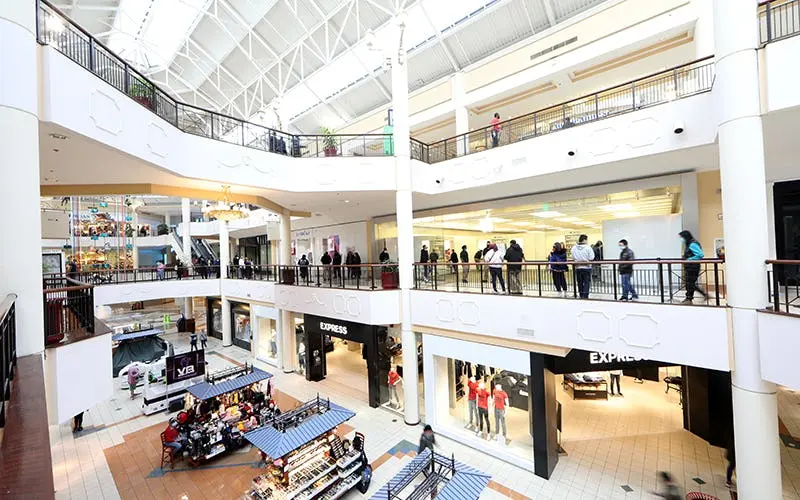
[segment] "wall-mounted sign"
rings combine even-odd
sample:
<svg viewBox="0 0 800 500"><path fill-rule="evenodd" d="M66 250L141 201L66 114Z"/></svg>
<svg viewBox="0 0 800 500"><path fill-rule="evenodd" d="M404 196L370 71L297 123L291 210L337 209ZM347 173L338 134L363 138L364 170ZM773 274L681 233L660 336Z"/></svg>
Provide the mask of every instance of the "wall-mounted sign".
<svg viewBox="0 0 800 500"><path fill-rule="evenodd" d="M327 322L319 322L320 329L324 332L330 332L337 333L341 335L347 335L348 331L347 327L343 325L332 324Z"/></svg>
<svg viewBox="0 0 800 500"><path fill-rule="evenodd" d="M549 356L549 369L555 374L575 373L648 367L669 366L676 364L664 362L649 360L628 355L595 351L588 351L576 349L572 349L565 357Z"/></svg>
<svg viewBox="0 0 800 500"><path fill-rule="evenodd" d="M354 342L364 343L367 338L374 335L374 326L351 322L305 314L304 317L304 326L306 331L317 332L335 337L346 338Z"/></svg>

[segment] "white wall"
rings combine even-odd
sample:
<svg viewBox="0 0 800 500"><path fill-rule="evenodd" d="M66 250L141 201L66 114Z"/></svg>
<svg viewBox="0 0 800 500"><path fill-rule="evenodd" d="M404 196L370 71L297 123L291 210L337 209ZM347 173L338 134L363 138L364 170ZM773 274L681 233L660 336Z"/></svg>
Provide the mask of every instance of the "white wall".
<svg viewBox="0 0 800 500"><path fill-rule="evenodd" d="M46 348L45 365L45 383L47 399L48 419L51 424L61 424L68 421L75 415L111 398L113 395L111 334L110 333L54 348Z"/></svg>
<svg viewBox="0 0 800 500"><path fill-rule="evenodd" d="M42 238L60 239L62 242L66 239L70 238L70 232L69 227L71 214L67 212L50 210L41 210Z"/></svg>
<svg viewBox="0 0 800 500"><path fill-rule="evenodd" d="M94 291L94 300L95 306L133 302L154 299L203 296L220 296L220 279L186 279L184 280L171 280L95 286Z"/></svg>
<svg viewBox="0 0 800 500"><path fill-rule="evenodd" d="M634 251L636 259L673 258L681 258L682 244L678 234L683 229L681 214L665 216L654 216L618 219L614 219L603 222L603 239L605 247L604 258L610 260L619 259L618 242L622 239L627 239L630 248Z"/></svg>
<svg viewBox="0 0 800 500"><path fill-rule="evenodd" d="M223 279L221 285L222 295L226 296L228 299L243 302L256 302L270 304L274 303L275 299L275 282L228 279Z"/></svg>
<svg viewBox="0 0 800 500"><path fill-rule="evenodd" d="M365 324L378 325L400 324L400 290L367 291L310 287L287 285L275 285L275 307L293 312L304 313Z"/></svg>
<svg viewBox="0 0 800 500"><path fill-rule="evenodd" d="M531 342L541 344L631 355L637 357L726 371L731 369L726 307L685 306L652 304L643 302L625 303L529 297L517 297L411 290L412 321L415 327L429 327Z"/></svg>
<svg viewBox="0 0 800 500"><path fill-rule="evenodd" d="M762 80L766 85L762 84L762 102L766 102L766 108L761 112L771 112L800 105L800 68L796 63L796 57L800 50L800 37L790 37L783 40L767 44L761 52L764 61Z"/></svg>
<svg viewBox="0 0 800 500"><path fill-rule="evenodd" d="M758 312L757 316L758 320L761 374L764 379L787 387L796 390L800 390L800 372L797 368L797 354L800 350L800 318L781 314Z"/></svg>
<svg viewBox="0 0 800 500"><path fill-rule="evenodd" d="M367 264L368 246L366 221L312 228L298 229L292 231L292 238L296 243L296 253L293 257L296 262L303 254L307 254L311 249L313 257L311 264L320 265L321 253L327 249L323 248L323 240L338 234L340 242L339 246L343 264L346 258L348 248L352 248L360 254L363 263ZM294 221L293 226L302 225L302 221Z"/></svg>

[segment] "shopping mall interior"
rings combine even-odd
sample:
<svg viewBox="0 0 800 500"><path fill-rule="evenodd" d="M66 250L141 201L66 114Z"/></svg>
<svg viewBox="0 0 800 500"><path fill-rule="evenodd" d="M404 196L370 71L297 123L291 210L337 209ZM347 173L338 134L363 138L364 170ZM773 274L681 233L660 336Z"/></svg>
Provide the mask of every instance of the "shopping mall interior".
<svg viewBox="0 0 800 500"><path fill-rule="evenodd" d="M800 376L795 368L800 336L800 178L798 171L800 0L277 0L16 0L0 3L0 147L7 174L0 186L0 204L6 211L0 259L0 497L18 499L254 499L573 499L800 500Z"/></svg>

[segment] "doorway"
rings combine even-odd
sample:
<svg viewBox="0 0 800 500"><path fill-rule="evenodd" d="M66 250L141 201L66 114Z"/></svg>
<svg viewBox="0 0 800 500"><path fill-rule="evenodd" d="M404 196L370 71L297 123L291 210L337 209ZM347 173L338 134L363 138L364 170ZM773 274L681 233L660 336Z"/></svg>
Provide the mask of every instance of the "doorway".
<svg viewBox="0 0 800 500"><path fill-rule="evenodd" d="M773 188L775 222L776 256L778 260L800 260L800 181L776 182ZM785 265L783 266L775 266L779 281L783 285L794 286L800 284L800 265Z"/></svg>

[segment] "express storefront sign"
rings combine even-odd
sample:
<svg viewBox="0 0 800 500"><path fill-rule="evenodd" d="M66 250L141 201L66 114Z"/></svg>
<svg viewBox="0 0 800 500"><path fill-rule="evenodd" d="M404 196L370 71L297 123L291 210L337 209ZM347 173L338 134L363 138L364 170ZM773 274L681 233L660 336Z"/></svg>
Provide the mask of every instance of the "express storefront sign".
<svg viewBox="0 0 800 500"><path fill-rule="evenodd" d="M675 363L667 363L621 354L596 351L587 351L573 348L565 357L549 356L549 369L554 373L558 374L625 369L667 366Z"/></svg>
<svg viewBox="0 0 800 500"><path fill-rule="evenodd" d="M337 334L345 336L348 334L348 330L347 326L329 323L327 322L320 322L319 327L324 332L328 332Z"/></svg>
<svg viewBox="0 0 800 500"><path fill-rule="evenodd" d="M307 331L315 331L327 335L335 337L344 338L357 342L364 343L369 337L374 335L374 326L357 323L305 314L304 317L304 324Z"/></svg>

